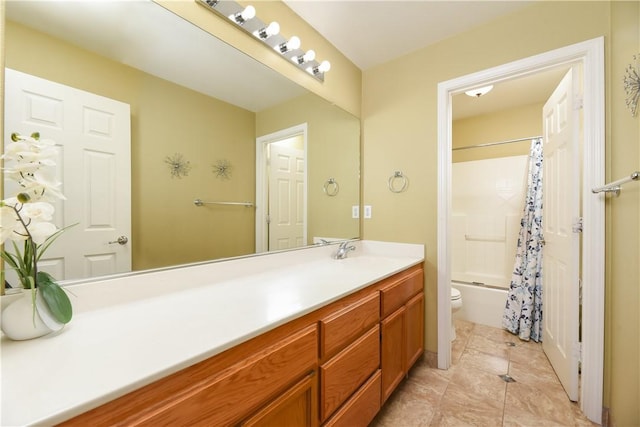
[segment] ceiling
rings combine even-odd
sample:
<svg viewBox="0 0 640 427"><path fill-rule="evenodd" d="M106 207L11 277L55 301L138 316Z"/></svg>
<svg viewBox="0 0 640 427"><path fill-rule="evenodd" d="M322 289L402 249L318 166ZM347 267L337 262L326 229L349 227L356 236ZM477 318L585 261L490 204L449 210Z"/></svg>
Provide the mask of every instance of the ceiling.
<svg viewBox="0 0 640 427"><path fill-rule="evenodd" d="M530 5L534 1L448 1L438 0L434 1L418 0L409 1L391 0L283 0L291 9L320 33L358 67L365 70L453 36Z"/></svg>
<svg viewBox="0 0 640 427"><path fill-rule="evenodd" d="M476 27L530 5L537 1L489 1L481 0L471 1L415 0L411 1L393 0L283 0L292 10L313 27L358 67L364 71ZM565 67L497 84L491 92L479 98L472 98L462 94L454 96L453 119L459 119L484 114L504 109L544 102L548 98L569 67Z"/></svg>

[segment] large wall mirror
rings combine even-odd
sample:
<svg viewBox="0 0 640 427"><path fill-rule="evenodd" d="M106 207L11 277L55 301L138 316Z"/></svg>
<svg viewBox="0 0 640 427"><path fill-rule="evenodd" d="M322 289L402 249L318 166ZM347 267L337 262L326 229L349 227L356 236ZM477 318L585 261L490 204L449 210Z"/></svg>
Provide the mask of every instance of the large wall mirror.
<svg viewBox="0 0 640 427"><path fill-rule="evenodd" d="M78 163L61 156L58 169L67 201L56 206L56 220L60 227L77 222L51 246L46 268L61 281L172 266L310 245L324 239L351 239L359 236L359 220L352 217L352 206L359 204L360 172L360 120L310 92L150 0L120 1L6 1L6 51L5 142L12 132L39 132L43 138L53 139L65 154L75 139L60 124L72 115L67 104L75 102L75 91L129 107L126 124L130 146L123 160L112 160L111 155L94 147ZM103 141L120 123L110 111L91 107L75 119L80 133L92 126ZM298 160L291 164L303 178L285 182L277 176L282 148L299 150ZM304 227L295 237L270 243L255 233L269 234L271 225L288 223ZM71 90L69 99L30 89L31 80ZM130 174L123 194L130 199L130 211L112 189ZM111 221L126 211L131 232L120 231ZM74 260L67 255L84 241L93 245ZM197 198L205 202L252 202L254 206L230 204L193 204ZM129 268L115 267L115 257L131 257ZM70 206L84 203L85 210L77 213ZM127 233L127 244L111 243ZM326 183L331 179L339 185L339 191ZM97 167L87 174L88 163Z"/></svg>

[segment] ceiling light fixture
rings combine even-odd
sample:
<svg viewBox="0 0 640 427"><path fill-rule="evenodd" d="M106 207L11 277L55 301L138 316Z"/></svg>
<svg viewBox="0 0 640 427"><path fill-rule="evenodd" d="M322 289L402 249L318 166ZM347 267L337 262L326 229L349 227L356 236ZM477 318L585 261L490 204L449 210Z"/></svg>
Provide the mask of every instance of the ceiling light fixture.
<svg viewBox="0 0 640 427"><path fill-rule="evenodd" d="M259 30L254 32L255 35L262 40L266 40L266 39L279 33L280 29L280 27L278 23L274 21L270 23L267 27L264 27Z"/></svg>
<svg viewBox="0 0 640 427"><path fill-rule="evenodd" d="M323 81L325 73L330 70L330 63L326 61L316 61L314 51L310 49L306 51L301 49L301 40L295 36L288 38L280 34L280 26L277 22L265 23L256 16L256 9L251 5L244 7L233 0L194 0L199 4L203 6L208 10L236 24L244 31L250 34L277 52L291 64L295 64L299 69L304 70L318 80Z"/></svg>
<svg viewBox="0 0 640 427"><path fill-rule="evenodd" d="M478 98L484 95L493 89L493 85L490 85L482 87L473 89L465 92L465 94L471 97L478 97Z"/></svg>

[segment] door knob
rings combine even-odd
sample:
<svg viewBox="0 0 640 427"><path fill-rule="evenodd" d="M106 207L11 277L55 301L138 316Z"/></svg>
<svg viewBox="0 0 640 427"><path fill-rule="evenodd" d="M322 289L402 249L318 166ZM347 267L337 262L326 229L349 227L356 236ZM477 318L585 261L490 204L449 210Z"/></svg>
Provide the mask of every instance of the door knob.
<svg viewBox="0 0 640 427"><path fill-rule="evenodd" d="M124 245L128 242L128 238L125 236L121 236L116 239L118 240L108 242L108 244L116 244Z"/></svg>

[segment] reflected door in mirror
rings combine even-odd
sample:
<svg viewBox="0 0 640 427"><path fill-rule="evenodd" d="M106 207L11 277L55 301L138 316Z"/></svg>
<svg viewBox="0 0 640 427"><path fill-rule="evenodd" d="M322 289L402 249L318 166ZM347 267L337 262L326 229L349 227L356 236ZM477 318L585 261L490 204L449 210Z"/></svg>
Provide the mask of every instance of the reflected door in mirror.
<svg viewBox="0 0 640 427"><path fill-rule="evenodd" d="M27 136L38 131L43 139L53 140L58 148L57 171L66 200L56 202L54 219L58 228L74 225L65 231L46 252L38 265L58 280L84 278L131 271L131 253L129 245L108 244L120 236L131 236L130 165L130 108L127 104L6 68L6 81L5 138L14 131ZM6 196L15 194L15 190L5 186Z"/></svg>

